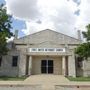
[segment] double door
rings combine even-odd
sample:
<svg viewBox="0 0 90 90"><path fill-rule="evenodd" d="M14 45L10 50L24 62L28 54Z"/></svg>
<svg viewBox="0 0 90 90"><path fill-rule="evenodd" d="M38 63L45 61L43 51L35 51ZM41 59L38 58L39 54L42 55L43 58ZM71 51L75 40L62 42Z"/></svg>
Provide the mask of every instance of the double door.
<svg viewBox="0 0 90 90"><path fill-rule="evenodd" d="M41 63L41 73L45 73L48 74L53 73L53 60L42 60Z"/></svg>

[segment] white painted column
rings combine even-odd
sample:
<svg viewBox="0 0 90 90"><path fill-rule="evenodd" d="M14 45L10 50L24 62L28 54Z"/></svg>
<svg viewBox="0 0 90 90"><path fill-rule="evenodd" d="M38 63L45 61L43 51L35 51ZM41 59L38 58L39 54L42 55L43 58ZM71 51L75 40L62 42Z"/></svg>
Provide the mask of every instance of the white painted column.
<svg viewBox="0 0 90 90"><path fill-rule="evenodd" d="M69 73L68 71L69 76L77 77L76 76L76 69L75 64L75 60L74 55L73 57L72 55L68 57L68 69Z"/></svg>
<svg viewBox="0 0 90 90"><path fill-rule="evenodd" d="M32 56L29 56L29 64L28 71L28 75L31 75L32 73Z"/></svg>
<svg viewBox="0 0 90 90"><path fill-rule="evenodd" d="M62 73L65 77L65 70L66 72L65 67L65 56L62 56Z"/></svg>

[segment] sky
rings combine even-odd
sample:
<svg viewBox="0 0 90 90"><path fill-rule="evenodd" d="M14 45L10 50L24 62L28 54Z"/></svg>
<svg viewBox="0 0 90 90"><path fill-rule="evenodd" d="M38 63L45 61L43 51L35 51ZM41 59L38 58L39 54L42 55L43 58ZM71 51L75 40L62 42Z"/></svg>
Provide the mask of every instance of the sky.
<svg viewBox="0 0 90 90"><path fill-rule="evenodd" d="M55 31L57 31L61 33L69 35L73 37L77 37L77 30L86 31L86 30L85 26L89 24L90 22L90 0L0 0L0 3L4 2L7 8L7 13L12 15L13 17L13 22L12 24L13 28L12 32L16 31L14 30L19 30L19 37L26 36L24 35L32 34L32 33L46 29L51 29Z"/></svg>

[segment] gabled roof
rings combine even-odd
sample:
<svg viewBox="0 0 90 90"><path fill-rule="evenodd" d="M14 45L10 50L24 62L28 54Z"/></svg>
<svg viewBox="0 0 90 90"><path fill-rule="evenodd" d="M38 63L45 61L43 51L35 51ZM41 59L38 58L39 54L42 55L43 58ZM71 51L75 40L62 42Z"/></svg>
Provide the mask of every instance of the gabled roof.
<svg viewBox="0 0 90 90"><path fill-rule="evenodd" d="M60 44L66 44L64 43L71 44L79 44L80 42L80 40L73 37L71 37L67 35L63 34L59 32L54 31L49 29L47 29L31 34L18 39L14 40L15 43L20 44L25 44L29 43L32 44L41 43L47 41L48 41Z"/></svg>

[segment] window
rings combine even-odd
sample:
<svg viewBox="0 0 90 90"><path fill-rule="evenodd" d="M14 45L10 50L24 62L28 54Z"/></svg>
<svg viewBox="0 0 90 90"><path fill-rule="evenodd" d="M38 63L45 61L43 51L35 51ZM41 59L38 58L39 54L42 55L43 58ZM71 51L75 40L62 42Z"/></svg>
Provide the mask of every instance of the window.
<svg viewBox="0 0 90 90"><path fill-rule="evenodd" d="M18 56L13 56L12 61L12 66L15 67L17 66L18 62Z"/></svg>
<svg viewBox="0 0 90 90"><path fill-rule="evenodd" d="M0 57L0 67L2 63L2 57Z"/></svg>

